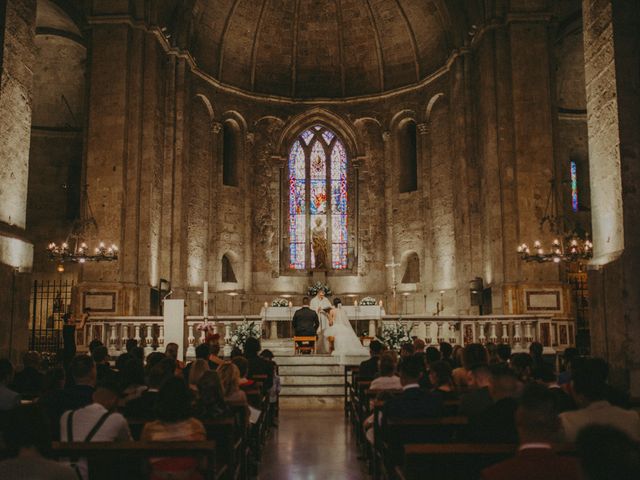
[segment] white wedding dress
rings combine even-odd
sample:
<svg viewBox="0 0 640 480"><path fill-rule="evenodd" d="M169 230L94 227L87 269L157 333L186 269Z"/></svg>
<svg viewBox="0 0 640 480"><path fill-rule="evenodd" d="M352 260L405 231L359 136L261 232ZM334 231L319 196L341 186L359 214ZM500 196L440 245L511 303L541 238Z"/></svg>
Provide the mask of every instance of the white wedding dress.
<svg viewBox="0 0 640 480"><path fill-rule="evenodd" d="M326 328L323 332L323 338L334 337L334 349L332 353L333 356L369 356L368 348L363 347L360 340L354 331L349 321L347 314L338 306L334 311L335 313L334 324Z"/></svg>

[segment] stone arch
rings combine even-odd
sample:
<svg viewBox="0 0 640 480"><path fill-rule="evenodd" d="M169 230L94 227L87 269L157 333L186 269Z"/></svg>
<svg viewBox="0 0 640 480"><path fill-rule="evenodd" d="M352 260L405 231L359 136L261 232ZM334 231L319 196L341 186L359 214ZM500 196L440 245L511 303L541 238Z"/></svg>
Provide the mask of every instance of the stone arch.
<svg viewBox="0 0 640 480"><path fill-rule="evenodd" d="M395 158L397 159L397 184L399 193L415 192L419 188L417 129L417 124L415 118L415 113L411 110L404 110L395 114L391 122L391 130L394 141Z"/></svg>
<svg viewBox="0 0 640 480"><path fill-rule="evenodd" d="M425 108L424 119L425 122L430 122L433 110L440 99L445 100L447 96L441 92L432 96L427 103Z"/></svg>
<svg viewBox="0 0 640 480"><path fill-rule="evenodd" d="M204 94L199 93L194 96L194 101L197 102L201 102L208 112L209 114L210 119L213 119L215 115L214 109L212 104L208 97Z"/></svg>
<svg viewBox="0 0 640 480"><path fill-rule="evenodd" d="M361 151L356 133L351 122L334 113L322 108L314 108L292 118L283 129L279 138L277 150L282 158L287 158L289 149L295 138L306 128L316 123L323 124L337 134L341 139L347 151L349 158L355 158L361 155Z"/></svg>
<svg viewBox="0 0 640 480"><path fill-rule="evenodd" d="M245 148L244 141L247 129L246 122L240 114L234 111L229 111L224 114L222 118L222 173L223 185L236 187L240 186L243 167L244 165Z"/></svg>
<svg viewBox="0 0 640 480"><path fill-rule="evenodd" d="M403 252L400 263L402 272L401 283L403 284L416 284L421 282L420 258L419 254L414 250Z"/></svg>
<svg viewBox="0 0 640 480"><path fill-rule="evenodd" d="M231 251L227 251L222 255L221 260L221 283L238 283L238 280L235 271L237 269L233 268L238 265L239 261L239 257L235 253Z"/></svg>

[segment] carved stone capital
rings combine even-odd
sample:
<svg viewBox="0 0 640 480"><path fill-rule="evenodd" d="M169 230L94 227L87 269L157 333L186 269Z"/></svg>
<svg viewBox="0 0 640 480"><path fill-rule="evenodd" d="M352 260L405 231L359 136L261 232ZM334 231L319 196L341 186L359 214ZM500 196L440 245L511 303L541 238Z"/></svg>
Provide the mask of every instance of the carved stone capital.
<svg viewBox="0 0 640 480"><path fill-rule="evenodd" d="M222 130L223 126L222 123L218 122L213 122L212 125L212 132L215 134L219 134Z"/></svg>
<svg viewBox="0 0 640 480"><path fill-rule="evenodd" d="M255 139L255 134L252 132L247 132L246 135L246 142L252 144L254 143Z"/></svg>
<svg viewBox="0 0 640 480"><path fill-rule="evenodd" d="M388 131L384 131L382 134L382 138L384 142L385 142L389 141L391 137L391 133Z"/></svg>
<svg viewBox="0 0 640 480"><path fill-rule="evenodd" d="M417 129L420 135L426 135L429 133L430 129L429 124L425 123L421 123L417 125Z"/></svg>

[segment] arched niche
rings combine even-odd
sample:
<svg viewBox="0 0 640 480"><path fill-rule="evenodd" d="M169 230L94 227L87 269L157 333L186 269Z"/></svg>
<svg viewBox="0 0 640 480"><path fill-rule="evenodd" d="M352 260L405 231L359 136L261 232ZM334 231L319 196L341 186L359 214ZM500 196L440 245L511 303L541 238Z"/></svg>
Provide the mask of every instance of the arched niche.
<svg viewBox="0 0 640 480"><path fill-rule="evenodd" d="M240 126L236 120L228 118L222 122L223 131L222 162L222 173L223 185L236 187L239 186L241 161L243 149L242 148L242 134Z"/></svg>
<svg viewBox="0 0 640 480"><path fill-rule="evenodd" d="M234 264L237 262L234 259L234 255L228 252L222 256L221 261L221 283L238 283L234 268Z"/></svg>
<svg viewBox="0 0 640 480"><path fill-rule="evenodd" d="M421 279L420 260L418 253L414 251L411 251L404 254L401 261L402 274L401 281L402 284L415 284L420 283Z"/></svg>

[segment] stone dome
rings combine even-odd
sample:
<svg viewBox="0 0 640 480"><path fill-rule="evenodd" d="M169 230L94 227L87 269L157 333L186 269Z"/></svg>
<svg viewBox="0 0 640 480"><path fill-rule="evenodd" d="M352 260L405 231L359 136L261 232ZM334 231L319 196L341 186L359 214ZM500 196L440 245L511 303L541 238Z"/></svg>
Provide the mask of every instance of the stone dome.
<svg viewBox="0 0 640 480"><path fill-rule="evenodd" d="M416 84L442 66L451 50L447 42L446 15L439 2L423 0L210 0L197 2L193 11L189 48L201 69L222 83L250 92L293 98L335 98L354 97L381 93Z"/></svg>

